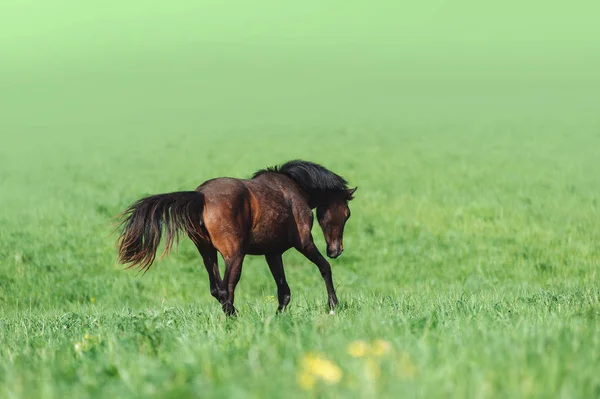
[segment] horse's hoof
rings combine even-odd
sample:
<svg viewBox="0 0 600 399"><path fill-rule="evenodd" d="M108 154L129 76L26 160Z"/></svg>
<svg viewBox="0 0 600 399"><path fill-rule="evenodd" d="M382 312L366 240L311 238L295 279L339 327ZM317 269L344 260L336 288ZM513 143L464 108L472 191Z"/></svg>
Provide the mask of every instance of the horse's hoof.
<svg viewBox="0 0 600 399"><path fill-rule="evenodd" d="M334 310L330 310L329 315L335 315L335 311Z"/></svg>
<svg viewBox="0 0 600 399"><path fill-rule="evenodd" d="M236 316L237 314L237 312L235 308L231 303L227 302L225 302L222 306L223 312L224 312L226 316Z"/></svg>

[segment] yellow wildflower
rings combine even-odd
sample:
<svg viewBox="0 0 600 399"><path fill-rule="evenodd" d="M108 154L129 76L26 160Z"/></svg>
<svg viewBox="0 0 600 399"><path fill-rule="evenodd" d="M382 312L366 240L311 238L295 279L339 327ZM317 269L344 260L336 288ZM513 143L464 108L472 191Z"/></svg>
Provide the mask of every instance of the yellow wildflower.
<svg viewBox="0 0 600 399"><path fill-rule="evenodd" d="M370 345L364 341L360 340L355 341L349 344L347 348L347 351L351 356L356 357L374 356L377 357L381 356L388 352L391 348L391 344L385 340L377 339Z"/></svg>
<svg viewBox="0 0 600 399"><path fill-rule="evenodd" d="M305 368L310 371L313 375L317 376L329 383L336 383L340 381L342 373L339 367L332 362L320 356L312 354L308 354L304 359Z"/></svg>
<svg viewBox="0 0 600 399"><path fill-rule="evenodd" d="M95 297L91 297L90 300L91 303L94 304L96 303L96 299Z"/></svg>
<svg viewBox="0 0 600 399"><path fill-rule="evenodd" d="M329 384L336 384L341 380L342 372L340 368L334 363L319 355L310 353L304 356L301 362L302 371L298 378L298 382L303 388L308 389L313 387L317 380L321 380Z"/></svg>
<svg viewBox="0 0 600 399"><path fill-rule="evenodd" d="M372 354L376 356L381 356L388 352L391 348L391 346L389 342L379 339L375 341L374 341L372 345Z"/></svg>
<svg viewBox="0 0 600 399"><path fill-rule="evenodd" d="M368 345L366 342L359 340L360 341L355 341L348 345L347 350L348 354L349 354L354 357L362 357L366 355L369 349Z"/></svg>

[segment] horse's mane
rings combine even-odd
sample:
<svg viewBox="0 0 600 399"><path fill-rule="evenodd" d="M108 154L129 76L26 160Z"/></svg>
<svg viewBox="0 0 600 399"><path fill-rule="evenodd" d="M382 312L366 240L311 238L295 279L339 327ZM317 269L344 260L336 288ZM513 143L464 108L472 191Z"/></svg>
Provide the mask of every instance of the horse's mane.
<svg viewBox="0 0 600 399"><path fill-rule="evenodd" d="M312 162L300 160L292 160L280 166L269 167L255 172L252 178L255 178L263 174L271 172L283 174L289 177L293 180L306 192L312 197L334 192L341 194L348 200L354 199L347 185L347 181L342 177L320 165Z"/></svg>

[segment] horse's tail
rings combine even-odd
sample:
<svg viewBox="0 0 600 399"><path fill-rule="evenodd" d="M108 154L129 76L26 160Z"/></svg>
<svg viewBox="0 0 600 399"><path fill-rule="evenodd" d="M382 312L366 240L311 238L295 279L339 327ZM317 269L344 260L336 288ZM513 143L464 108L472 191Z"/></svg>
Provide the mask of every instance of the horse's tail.
<svg viewBox="0 0 600 399"><path fill-rule="evenodd" d="M123 264L132 263L126 269L137 266L146 273L154 261L164 226L166 234L166 241L163 256L171 251L174 240L178 241L180 231L185 232L192 240L201 239L203 226L202 214L204 206L204 197L202 193L197 191L184 191L150 196L139 200L128 207L120 216L122 230L118 239L118 261Z"/></svg>

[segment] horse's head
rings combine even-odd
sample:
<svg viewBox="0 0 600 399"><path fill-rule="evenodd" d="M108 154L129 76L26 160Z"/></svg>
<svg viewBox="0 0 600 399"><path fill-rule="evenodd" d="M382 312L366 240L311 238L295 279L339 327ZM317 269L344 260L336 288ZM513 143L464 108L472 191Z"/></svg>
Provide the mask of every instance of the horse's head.
<svg viewBox="0 0 600 399"><path fill-rule="evenodd" d="M351 214L348 204L357 188L353 188L343 193L329 195L317 208L317 219L322 229L327 245L327 256L331 258L337 258L343 251L343 234L345 225Z"/></svg>

